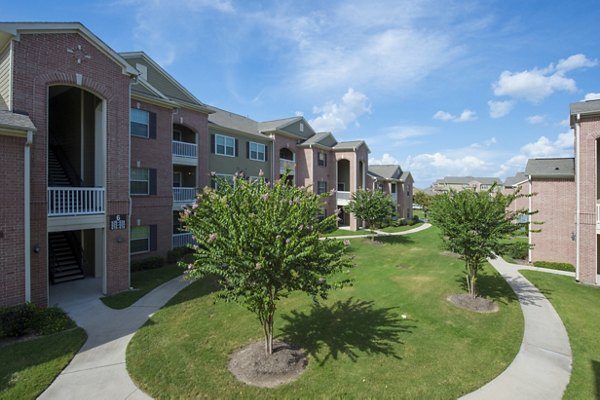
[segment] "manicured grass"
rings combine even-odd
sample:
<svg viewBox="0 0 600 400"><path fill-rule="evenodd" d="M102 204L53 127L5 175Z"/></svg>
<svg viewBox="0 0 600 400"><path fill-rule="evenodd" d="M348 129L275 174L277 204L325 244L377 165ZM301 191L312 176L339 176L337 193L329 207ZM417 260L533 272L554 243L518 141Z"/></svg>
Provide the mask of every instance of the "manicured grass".
<svg viewBox="0 0 600 400"><path fill-rule="evenodd" d="M420 220L425 218L424 211L421 209L414 209L413 207L413 215L418 216Z"/></svg>
<svg viewBox="0 0 600 400"><path fill-rule="evenodd" d="M65 331L6 346L0 348L0 399L34 399L47 388L73 357L86 340L86 333L81 327Z"/></svg>
<svg viewBox="0 0 600 400"><path fill-rule="evenodd" d="M389 233L401 232L413 229L418 227L422 225L424 223L416 223L418 224L401 226L396 227L392 227L392 226L381 229L378 230Z"/></svg>
<svg viewBox="0 0 600 400"><path fill-rule="evenodd" d="M368 239L353 240L348 250L355 256L356 267L342 275L354 278L354 285L331 293L330 298L317 306L306 295L299 293L282 300L276 315L275 328L277 337L305 348L309 355L309 364L303 375L296 381L273 389L261 389L238 382L227 369L228 355L252 341L261 339L261 329L256 317L240 305L215 301L214 287L207 280L194 283L177 295L136 333L127 351L127 367L135 382L154 398L225 398L258 399L315 398L393 398L454 399L481 386L502 372L515 357L522 339L523 323L518 301L504 280L487 266L479 281L480 289L499 303L500 312L493 314L480 314L459 309L445 300L449 294L464 292L463 263L458 259L441 255L439 232L432 228L412 235L381 238L373 242Z"/></svg>
<svg viewBox="0 0 600 400"><path fill-rule="evenodd" d="M600 399L600 341L597 336L600 331L600 289L577 284L573 278L534 271L521 271L522 274L542 291L550 301L560 316L568 332L573 358L573 367L570 382L564 395L563 399Z"/></svg>
<svg viewBox="0 0 600 400"><path fill-rule="evenodd" d="M105 305L114 309L123 309L130 306L153 289L166 282L182 274L184 269L176 265L169 265L159 268L135 272L131 274L132 286L137 290L127 291L110 296L102 297L101 299Z"/></svg>
<svg viewBox="0 0 600 400"><path fill-rule="evenodd" d="M362 230L356 231L344 229L338 229L334 231L325 235L327 237L349 236L366 235L370 234L372 233L368 230Z"/></svg>

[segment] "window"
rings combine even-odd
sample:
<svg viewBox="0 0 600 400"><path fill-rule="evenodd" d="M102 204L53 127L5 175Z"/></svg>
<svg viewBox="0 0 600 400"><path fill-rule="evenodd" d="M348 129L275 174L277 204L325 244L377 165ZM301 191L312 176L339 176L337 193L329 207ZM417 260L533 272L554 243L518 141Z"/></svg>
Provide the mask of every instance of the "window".
<svg viewBox="0 0 600 400"><path fill-rule="evenodd" d="M135 195L146 195L150 194L150 176L149 169L145 168L131 168L130 179L130 194Z"/></svg>
<svg viewBox="0 0 600 400"><path fill-rule="evenodd" d="M341 182L340 181L337 185L337 191L339 191L344 192L345 190L345 183Z"/></svg>
<svg viewBox="0 0 600 400"><path fill-rule="evenodd" d="M391 186L391 193L394 194L395 194L397 189L396 188L396 183L392 183Z"/></svg>
<svg viewBox="0 0 600 400"><path fill-rule="evenodd" d="M141 137L148 138L150 130L150 116L149 112L143 110L132 108L130 112L130 117L131 123L130 125L131 135Z"/></svg>
<svg viewBox="0 0 600 400"><path fill-rule="evenodd" d="M252 160L261 161L266 161L266 146L263 144L252 142L248 142L248 158Z"/></svg>
<svg viewBox="0 0 600 400"><path fill-rule="evenodd" d="M299 130L300 132L304 132L304 125L301 121L299 125Z"/></svg>
<svg viewBox="0 0 600 400"><path fill-rule="evenodd" d="M320 194L327 192L327 182L325 181L318 181L317 186L317 193Z"/></svg>
<svg viewBox="0 0 600 400"><path fill-rule="evenodd" d="M220 135L215 135L215 154L222 155L234 157L236 155L235 146L236 142L234 138L226 136Z"/></svg>
<svg viewBox="0 0 600 400"><path fill-rule="evenodd" d="M318 152L318 165L321 166L327 166L327 155L326 153Z"/></svg>
<svg viewBox="0 0 600 400"><path fill-rule="evenodd" d="M146 252L150 251L150 226L137 226L131 228L130 245L130 253L132 254Z"/></svg>

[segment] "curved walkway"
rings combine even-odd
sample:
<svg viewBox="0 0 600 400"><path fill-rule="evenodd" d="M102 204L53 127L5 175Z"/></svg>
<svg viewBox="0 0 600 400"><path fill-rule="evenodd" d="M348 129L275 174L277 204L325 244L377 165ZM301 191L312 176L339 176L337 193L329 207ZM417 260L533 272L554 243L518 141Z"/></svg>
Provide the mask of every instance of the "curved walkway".
<svg viewBox="0 0 600 400"><path fill-rule="evenodd" d="M432 225L428 223L424 223L420 226L409 230L399 232L395 232L391 233L380 231L374 230L375 234L354 235L342 236L337 236L327 237L327 239L343 239L366 238L374 237L395 236L399 236L414 233L430 228Z"/></svg>
<svg viewBox="0 0 600 400"><path fill-rule="evenodd" d="M523 339L520 350L514 360L503 373L481 388L461 398L466 400L483 399L489 400L500 399L528 399L539 399L546 400L561 399L565 389L570 379L572 359L570 344L566 330L559 316L547 298L533 285L518 272L519 269L540 269L507 263L501 257L489 261L511 286L517 295L524 315L525 327ZM566 275L560 271L542 270L546 272Z"/></svg>
<svg viewBox="0 0 600 400"><path fill-rule="evenodd" d="M151 398L135 386L127 371L125 361L127 345L136 331L145 323L148 318L178 292L190 283L182 278L178 277L158 287L126 309L116 310L106 307L94 292L85 299L80 298L76 301L59 304L88 334L88 339L70 363L39 398L44 399L76 400L85 399L130 400Z"/></svg>

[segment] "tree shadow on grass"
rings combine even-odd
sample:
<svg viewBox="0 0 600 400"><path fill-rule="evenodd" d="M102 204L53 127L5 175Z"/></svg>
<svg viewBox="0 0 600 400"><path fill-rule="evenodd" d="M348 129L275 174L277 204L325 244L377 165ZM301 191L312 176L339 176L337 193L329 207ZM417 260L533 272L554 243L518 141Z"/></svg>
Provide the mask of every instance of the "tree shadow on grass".
<svg viewBox="0 0 600 400"><path fill-rule="evenodd" d="M591 360L595 381L595 398L600 399L600 362L595 360Z"/></svg>
<svg viewBox="0 0 600 400"><path fill-rule="evenodd" d="M479 273L476 284L476 291L479 296L485 297L497 303L500 303L505 305L519 300L516 294L507 283L502 276L497 274L483 273ZM464 292L468 292L468 289L466 280L466 276L464 273L456 276L456 282L460 284L461 288Z"/></svg>
<svg viewBox="0 0 600 400"><path fill-rule="evenodd" d="M392 308L376 308L373 301L356 300L350 298L344 301L339 301L329 306L324 306L320 304L313 304L312 309L307 313L295 311L281 317L287 324L281 329L281 335L286 342L299 346L306 350L321 366L331 359L336 360L343 354L356 363L361 353L372 354L383 354L397 359L401 359L396 350L396 344L402 344L401 336L405 333L412 333L414 321L404 319Z"/></svg>
<svg viewBox="0 0 600 400"><path fill-rule="evenodd" d="M414 243L414 239L413 239L408 235L398 235L396 236L378 236L374 238L374 241L377 242L384 244L407 244Z"/></svg>
<svg viewBox="0 0 600 400"><path fill-rule="evenodd" d="M189 286L185 288L178 293L162 307L165 308L179 304L205 296L219 290L219 285L215 276L206 276L191 282Z"/></svg>

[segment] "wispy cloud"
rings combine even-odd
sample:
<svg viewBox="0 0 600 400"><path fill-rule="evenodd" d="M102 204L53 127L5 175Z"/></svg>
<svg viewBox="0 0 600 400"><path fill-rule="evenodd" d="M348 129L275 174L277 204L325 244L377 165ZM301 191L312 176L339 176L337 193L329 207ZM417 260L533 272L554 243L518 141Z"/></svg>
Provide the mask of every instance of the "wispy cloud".
<svg viewBox="0 0 600 400"><path fill-rule="evenodd" d="M584 101L593 100L595 100L600 99L600 93L587 93L584 98Z"/></svg>
<svg viewBox="0 0 600 400"><path fill-rule="evenodd" d="M396 158L388 153L384 153L382 157L379 159L373 158L369 158L369 164L374 165L399 165L400 163Z"/></svg>
<svg viewBox="0 0 600 400"><path fill-rule="evenodd" d="M489 107L489 113L490 117L495 119L503 117L509 114L513 107L514 107L515 103L514 101L493 101L491 100L487 103Z"/></svg>
<svg viewBox="0 0 600 400"><path fill-rule="evenodd" d="M526 118L528 122L529 123L534 125L544 123L546 119L546 116L542 115L533 115Z"/></svg>
<svg viewBox="0 0 600 400"><path fill-rule="evenodd" d="M476 113L473 110L465 109L460 115L456 116L448 112L442 110L438 111L434 114L433 119L439 120L447 122L447 121L458 122L466 122L473 121L477 119Z"/></svg>

